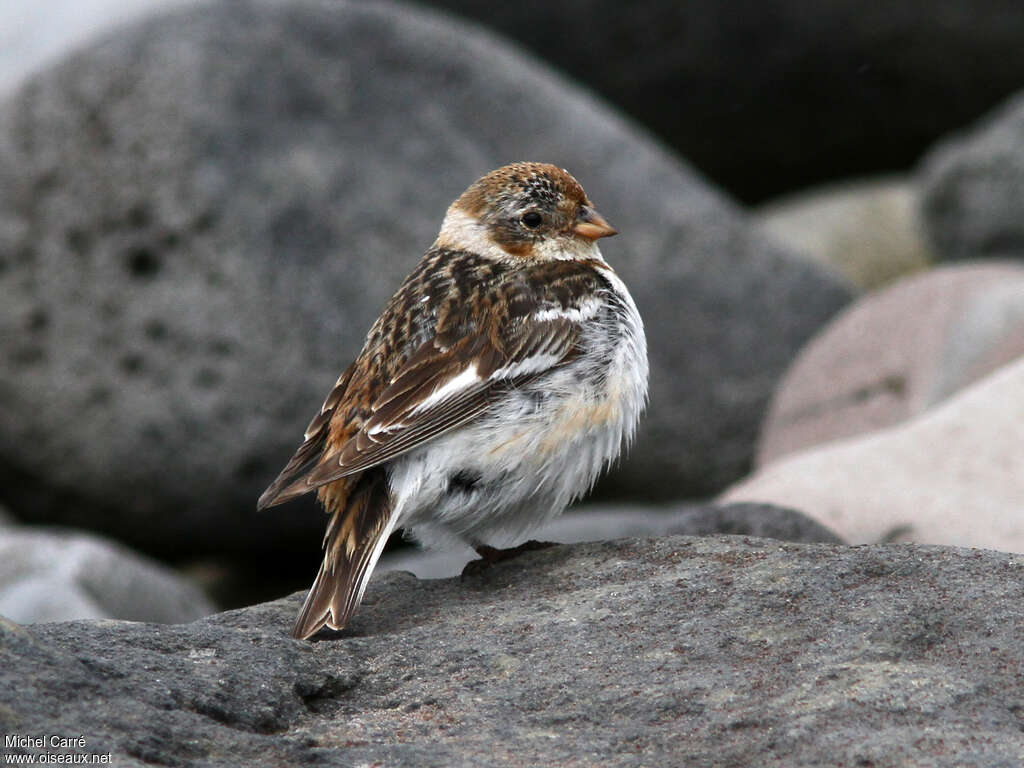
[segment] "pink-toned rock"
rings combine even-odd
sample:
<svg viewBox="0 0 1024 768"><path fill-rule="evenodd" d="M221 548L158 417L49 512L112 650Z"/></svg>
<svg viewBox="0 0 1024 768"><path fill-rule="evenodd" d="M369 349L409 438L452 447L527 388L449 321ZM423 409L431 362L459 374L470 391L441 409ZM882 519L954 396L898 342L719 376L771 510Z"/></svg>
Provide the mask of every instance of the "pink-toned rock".
<svg viewBox="0 0 1024 768"><path fill-rule="evenodd" d="M976 547L1024 553L1024 356L925 413L903 425L819 447L775 462L725 492L720 500L770 503L798 509L852 544L893 540Z"/></svg>
<svg viewBox="0 0 1024 768"><path fill-rule="evenodd" d="M1007 262L986 262L938 268L907 279L865 297L838 315L805 346L778 386L760 435L755 465L760 467L785 455L813 446L895 425L921 413L977 379L1024 354L1024 266Z"/></svg>

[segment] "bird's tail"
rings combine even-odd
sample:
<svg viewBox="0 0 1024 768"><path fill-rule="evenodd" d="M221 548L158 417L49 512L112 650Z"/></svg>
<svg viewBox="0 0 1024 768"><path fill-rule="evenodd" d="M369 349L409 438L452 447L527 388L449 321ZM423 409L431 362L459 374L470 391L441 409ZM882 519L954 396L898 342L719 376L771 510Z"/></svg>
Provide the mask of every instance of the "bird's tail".
<svg viewBox="0 0 1024 768"><path fill-rule="evenodd" d="M292 637L306 640L325 626L337 630L342 629L360 604L370 577L396 521L384 471L371 471L365 473L343 507L333 512L324 541L324 559L292 630ZM328 486L323 490L329 495Z"/></svg>

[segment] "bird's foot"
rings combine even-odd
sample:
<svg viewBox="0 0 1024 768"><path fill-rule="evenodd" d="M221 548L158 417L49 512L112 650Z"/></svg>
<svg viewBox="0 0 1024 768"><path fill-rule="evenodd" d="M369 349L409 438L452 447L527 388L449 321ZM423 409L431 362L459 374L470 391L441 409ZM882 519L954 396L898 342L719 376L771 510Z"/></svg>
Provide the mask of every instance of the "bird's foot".
<svg viewBox="0 0 1024 768"><path fill-rule="evenodd" d="M467 563L461 574L462 578L478 575L497 563L514 558L524 553L556 546L558 542L552 542L529 540L515 547L502 549L480 544L473 546L480 558Z"/></svg>

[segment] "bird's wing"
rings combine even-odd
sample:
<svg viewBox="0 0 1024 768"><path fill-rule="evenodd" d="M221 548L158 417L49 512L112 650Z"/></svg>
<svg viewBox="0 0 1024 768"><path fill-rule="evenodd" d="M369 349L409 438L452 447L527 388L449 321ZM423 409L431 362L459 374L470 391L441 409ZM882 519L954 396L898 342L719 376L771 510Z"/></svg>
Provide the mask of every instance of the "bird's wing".
<svg viewBox="0 0 1024 768"><path fill-rule="evenodd" d="M357 366L354 362L341 375L322 406L320 411L305 430L303 442L280 473L260 497L257 503L258 510L284 503L309 490L303 490L298 493L285 493L286 488L308 472L323 455L328 442L331 418L343 400Z"/></svg>
<svg viewBox="0 0 1024 768"><path fill-rule="evenodd" d="M565 316L539 320L522 317L499 331L472 333L447 344L440 335L426 342L416 350L373 402L370 414L361 427L336 450L325 452L308 472L286 474L289 467L261 499L261 507L276 504L333 481L389 461L481 415L496 398L570 359L575 349L580 325ZM302 467L315 448L302 445L288 466Z"/></svg>

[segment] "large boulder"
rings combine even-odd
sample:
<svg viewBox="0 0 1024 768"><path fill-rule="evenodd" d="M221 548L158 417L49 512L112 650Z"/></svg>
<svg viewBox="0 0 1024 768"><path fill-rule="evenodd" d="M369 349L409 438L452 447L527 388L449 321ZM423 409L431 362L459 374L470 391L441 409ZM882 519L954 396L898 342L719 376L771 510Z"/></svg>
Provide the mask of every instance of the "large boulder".
<svg viewBox="0 0 1024 768"><path fill-rule="evenodd" d="M973 119L1022 86L1024 79L1024 19L1018 0L943 0L869 4L858 0L766 0L737 4L712 0L634 0L627 9L613 0L553 3L535 0L507 3L482 3L475 0L430 0L434 4L480 20L519 41L643 122L713 179L745 200L758 200L830 180L910 167L931 142Z"/></svg>
<svg viewBox="0 0 1024 768"><path fill-rule="evenodd" d="M215 608L199 589L174 572L111 541L74 531L42 530L21 526L0 527L0 614L20 623L102 618L164 623L182 623L213 613Z"/></svg>
<svg viewBox="0 0 1024 768"><path fill-rule="evenodd" d="M850 295L839 281L752 233L742 214L671 155L577 88L480 30L403 6L319 1L242 0L193 6L123 31L30 80L0 111L0 351L8 366L0 394L0 489L17 515L96 526L149 550L253 554L312 544L323 521L317 514L252 513L253 501L287 458L339 372L358 351L367 328L435 235L448 203L483 172L516 158L552 161L572 170L622 234L603 249L632 289L647 325L652 364L650 409L633 453L607 488L648 498L708 494L743 474L772 386L800 346Z"/></svg>
<svg viewBox="0 0 1024 768"><path fill-rule="evenodd" d="M722 501L765 503L787 506L800 510L850 543L899 541L979 547L1024 553L1024 355L918 417L897 426L808 449L769 464L722 495Z"/></svg>
<svg viewBox="0 0 1024 768"><path fill-rule="evenodd" d="M975 262L943 267L912 277L864 297L837 315L807 343L779 383L759 439L756 462L759 466L812 446L896 425L922 413L969 384L1024 355L1024 266L1011 262Z"/></svg>
<svg viewBox="0 0 1024 768"><path fill-rule="evenodd" d="M922 189L922 208L925 227L939 258L953 260L993 257L1024 259L1024 93L1020 93L968 131L950 138L936 146L922 162L919 182Z"/></svg>
<svg viewBox="0 0 1024 768"><path fill-rule="evenodd" d="M0 724L7 734L85 736L86 744L65 749L12 746L12 754L107 754L119 765L230 766L334 765L445 766L601 765L606 766L871 766L924 765L946 768L1017 766L1023 753L1024 651L1024 559L994 552L902 545L860 547L796 544L736 537L667 538L557 547L523 556L469 579L422 580L396 572L374 580L362 609L344 634L310 644L286 636L301 595L177 626L82 622L20 627L0 620Z"/></svg>

